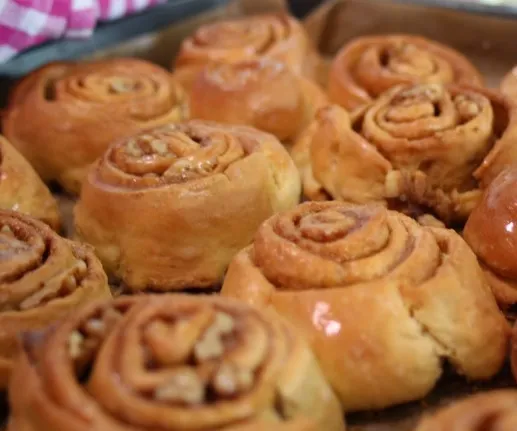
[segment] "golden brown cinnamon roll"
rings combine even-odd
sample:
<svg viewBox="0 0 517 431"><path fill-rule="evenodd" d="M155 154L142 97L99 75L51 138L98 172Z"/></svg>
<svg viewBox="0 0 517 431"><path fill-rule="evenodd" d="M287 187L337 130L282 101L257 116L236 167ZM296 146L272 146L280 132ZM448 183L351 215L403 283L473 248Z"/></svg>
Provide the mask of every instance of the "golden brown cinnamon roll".
<svg viewBox="0 0 517 431"><path fill-rule="evenodd" d="M191 288L211 287L219 283L233 255L250 242L259 224L276 212L297 205L301 189L299 175L287 152L274 136L243 126L226 126L211 122L191 121L183 124L164 126L122 141L111 147L92 169L75 210L75 224L79 238L93 245L108 272L121 279L127 289L134 290L148 289L164 291Z"/></svg>
<svg viewBox="0 0 517 431"><path fill-rule="evenodd" d="M443 408L434 415L430 416L424 418L415 431L514 431L517 427L517 390L499 390L475 395L455 403L450 406Z"/></svg>
<svg viewBox="0 0 517 431"><path fill-rule="evenodd" d="M314 83L295 74L286 65L265 58L230 64L211 64L204 66L193 81L190 91L190 101L192 118L216 121L224 123L248 125L273 134L282 141L291 141L310 123L318 109L327 104L327 98L321 89Z"/></svg>
<svg viewBox="0 0 517 431"><path fill-rule="evenodd" d="M260 227L251 246L242 250L231 263L221 292L223 296L235 297L257 306L274 308L301 330L310 342L327 377L339 396L346 410L376 409L418 399L430 392L442 373L442 361L447 361L461 374L472 380L487 379L498 372L506 356L509 327L483 277L475 256L461 237L451 230L423 227L410 218L377 205L358 206L339 202L307 202L291 210L273 216Z"/></svg>
<svg viewBox="0 0 517 431"><path fill-rule="evenodd" d="M260 431L265 429L287 431L291 425L311 421L316 424L315 431L344 431L344 422L339 403L322 374L313 355L301 337L273 313L260 312L237 302L206 296L162 295L140 295L120 298L86 307L60 324L44 333L27 334L24 338L24 351L14 372L10 385L11 417L9 431L78 431L161 430L165 431L204 430Z"/></svg>
<svg viewBox="0 0 517 431"><path fill-rule="evenodd" d="M186 119L187 107L183 92L170 73L156 65L138 59L115 59L88 63L54 63L35 71L22 80L13 92L3 118L3 131L12 144L26 157L45 181L55 180L71 193L78 193L90 164L101 155L114 140L134 134L144 129Z"/></svg>
<svg viewBox="0 0 517 431"><path fill-rule="evenodd" d="M483 80L480 74L467 58L458 52L437 42L422 37L411 35L383 35L356 38L344 46L334 59L330 72L328 89L331 100L347 109L352 110L372 101L385 91L397 85L404 85L421 83L430 84L462 84L483 85Z"/></svg>
<svg viewBox="0 0 517 431"><path fill-rule="evenodd" d="M336 105L320 110L314 123L303 134L293 150L295 160L304 175L305 194L310 198L326 193L334 198L357 203L373 202L413 205L433 212L446 223L464 222L481 196L481 190L507 165L517 161L517 149L513 143L517 136L516 106L497 93L466 87L431 85L397 86L384 94L375 102L349 115Z"/></svg>
<svg viewBox="0 0 517 431"><path fill-rule="evenodd" d="M308 37L301 23L294 18L284 14L268 14L221 21L201 26L194 34L183 41L178 55L174 61L175 74L182 84L188 88L191 82L193 71L207 64L214 63L233 63L245 61L252 61L266 57L288 65L295 73L317 80L319 76L319 58Z"/></svg>
<svg viewBox="0 0 517 431"><path fill-rule="evenodd" d="M42 328L74 311L80 305L96 299L110 297L106 276L99 262L89 247L65 239L59 236L45 224L29 217L16 212L0 210L0 328L0 387L5 389L13 363L13 358L17 352L16 341L20 332Z"/></svg>
<svg viewBox="0 0 517 431"><path fill-rule="evenodd" d="M46 223L54 229L58 230L60 226L60 216L57 203L46 186L38 176L30 164L11 145L4 137L0 136L0 167L1 171L0 180L0 208L5 209L9 209L22 212L40 220Z"/></svg>
<svg viewBox="0 0 517 431"><path fill-rule="evenodd" d="M486 190L481 201L473 211L466 224L463 234L465 239L480 260L487 279L501 307L506 308L510 305L517 303L517 174L517 167L512 167L503 171L490 185Z"/></svg>

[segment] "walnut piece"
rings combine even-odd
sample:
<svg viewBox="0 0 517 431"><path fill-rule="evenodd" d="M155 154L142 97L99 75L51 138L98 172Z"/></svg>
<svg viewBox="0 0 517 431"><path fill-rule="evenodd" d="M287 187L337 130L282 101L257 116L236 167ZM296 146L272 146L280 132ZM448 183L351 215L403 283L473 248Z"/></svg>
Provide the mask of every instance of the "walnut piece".
<svg viewBox="0 0 517 431"><path fill-rule="evenodd" d="M126 147L126 153L132 156L136 157L140 157L144 154L142 150L135 139L131 139L127 142Z"/></svg>
<svg viewBox="0 0 517 431"><path fill-rule="evenodd" d="M454 101L458 112L462 120L470 120L477 116L480 112L480 108L478 104L472 100L471 100L464 95L458 95Z"/></svg>
<svg viewBox="0 0 517 431"><path fill-rule="evenodd" d="M100 337L103 335L106 330L106 326L105 324L102 320L98 319L89 319L84 325L84 329L87 333L88 334L93 336Z"/></svg>
<svg viewBox="0 0 517 431"><path fill-rule="evenodd" d="M158 139L153 139L150 143L149 145L157 154L162 155L166 155L168 152L168 148L167 144L163 141Z"/></svg>
<svg viewBox="0 0 517 431"><path fill-rule="evenodd" d="M191 369L183 369L160 386L154 391L154 398L159 401L170 402L180 402L188 404L199 404L203 402L205 398L205 388L203 383L197 374Z"/></svg>
<svg viewBox="0 0 517 431"><path fill-rule="evenodd" d="M403 181L401 172L393 170L388 172L385 179L385 194L387 198L394 198L398 197L402 193L403 187Z"/></svg>
<svg viewBox="0 0 517 431"><path fill-rule="evenodd" d="M235 322L231 316L222 312L217 312L215 316L214 321L210 327L205 332L200 340L196 344L194 347L194 357L200 362L210 359L214 359L220 357L224 351L222 336L226 335L232 332L235 326Z"/></svg>
<svg viewBox="0 0 517 431"><path fill-rule="evenodd" d="M0 231L1 231L1 232L6 234L13 235L13 231L11 229L8 225L4 225L4 227L3 225Z"/></svg>
<svg viewBox="0 0 517 431"><path fill-rule="evenodd" d="M253 384L253 373L249 370L239 368L230 364L223 363L219 368L212 381L213 388L219 395L226 396L230 396L249 390Z"/></svg>
<svg viewBox="0 0 517 431"><path fill-rule="evenodd" d="M135 87L129 83L125 80L121 79L113 79L110 83L109 87L112 92L120 94L121 93L125 93L131 91Z"/></svg>
<svg viewBox="0 0 517 431"><path fill-rule="evenodd" d="M77 359L81 356L83 349L82 350L84 340L84 336L78 331L74 331L70 334L69 339L68 347L70 356L73 359Z"/></svg>

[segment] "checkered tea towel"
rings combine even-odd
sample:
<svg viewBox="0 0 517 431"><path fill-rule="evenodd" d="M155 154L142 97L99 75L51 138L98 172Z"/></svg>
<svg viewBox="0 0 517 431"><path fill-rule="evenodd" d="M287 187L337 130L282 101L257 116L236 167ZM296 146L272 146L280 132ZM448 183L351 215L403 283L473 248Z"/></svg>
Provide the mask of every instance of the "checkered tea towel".
<svg viewBox="0 0 517 431"><path fill-rule="evenodd" d="M75 38L86 38L90 36L99 21L110 21L137 12L164 1L165 0L0 0L0 62L4 62L23 50L48 40L64 37Z"/></svg>

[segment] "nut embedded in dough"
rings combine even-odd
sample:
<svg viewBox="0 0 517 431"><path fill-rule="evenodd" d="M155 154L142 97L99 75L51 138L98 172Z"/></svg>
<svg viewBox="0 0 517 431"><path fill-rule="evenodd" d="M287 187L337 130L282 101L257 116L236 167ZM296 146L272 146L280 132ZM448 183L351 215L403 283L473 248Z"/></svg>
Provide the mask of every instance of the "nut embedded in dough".
<svg viewBox="0 0 517 431"><path fill-rule="evenodd" d="M80 306L101 298L107 298L111 296L105 273L90 247L70 241L58 235L46 224L16 212L0 210L0 238L2 259L0 261L0 326L2 330L0 336L0 388L5 388L18 350L17 342L20 334L26 331L41 330L61 319ZM83 354L82 334L72 332L69 345L70 353L75 357L79 357Z"/></svg>
<svg viewBox="0 0 517 431"><path fill-rule="evenodd" d="M98 302L77 310L51 329L23 335L23 348L10 383L9 400L11 408L9 431L81 431L86 416L95 430L110 431L125 429L177 431L189 430L256 431L345 431L345 423L339 402L323 375L313 354L298 333L277 315L270 311L260 311L233 300L215 296L167 295L136 295ZM197 363L193 357L193 347L209 330L223 335L221 356ZM91 326L105 330L90 333Z"/></svg>
<svg viewBox="0 0 517 431"><path fill-rule="evenodd" d="M431 212L448 225L463 224L480 198L483 190L505 167L517 160L517 152L513 143L517 136L517 107L501 95L484 89L436 84L398 86L384 93L376 100L350 114L336 105L320 109L313 123L302 133L292 150L293 157L302 175L304 194L310 199L325 199L325 195L348 202L361 203L375 202L406 211Z"/></svg>

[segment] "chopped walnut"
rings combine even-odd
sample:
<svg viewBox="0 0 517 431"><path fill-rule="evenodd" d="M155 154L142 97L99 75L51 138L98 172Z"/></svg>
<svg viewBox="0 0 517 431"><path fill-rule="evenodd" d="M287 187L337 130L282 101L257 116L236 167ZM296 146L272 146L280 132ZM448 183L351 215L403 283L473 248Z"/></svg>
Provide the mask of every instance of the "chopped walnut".
<svg viewBox="0 0 517 431"><path fill-rule="evenodd" d="M78 260L76 263L76 271L79 276L83 276L86 274L88 267L85 261L81 260Z"/></svg>
<svg viewBox="0 0 517 431"><path fill-rule="evenodd" d="M104 322L102 320L98 319L89 319L84 325L84 330L90 335L96 336L99 337L103 335L106 330L106 326Z"/></svg>
<svg viewBox="0 0 517 431"><path fill-rule="evenodd" d="M73 291L77 285L77 283L75 277L72 275L70 275L63 279L62 285L65 290L69 292Z"/></svg>
<svg viewBox="0 0 517 431"><path fill-rule="evenodd" d="M406 99L417 99L424 98L432 102L436 102L442 97L443 91L443 87L437 84L428 84L426 85L421 85L410 88L398 94L396 98L403 101Z"/></svg>
<svg viewBox="0 0 517 431"><path fill-rule="evenodd" d="M140 157L144 154L142 150L135 139L130 139L132 140L129 140L126 146L126 153L132 156L136 157Z"/></svg>
<svg viewBox="0 0 517 431"><path fill-rule="evenodd" d="M226 396L231 396L246 391L252 387L253 383L253 373L249 370L242 369L232 365L223 363L219 368L212 381L213 388L219 395Z"/></svg>
<svg viewBox="0 0 517 431"><path fill-rule="evenodd" d="M115 79L110 82L110 90L115 93L123 93L131 91L134 88L131 84L124 80L120 79Z"/></svg>
<svg viewBox="0 0 517 431"><path fill-rule="evenodd" d="M231 333L235 327L235 322L232 316L226 313L222 312L217 312L215 317L215 321L212 328L216 327L220 333L225 334Z"/></svg>
<svg viewBox="0 0 517 431"><path fill-rule="evenodd" d="M1 231L1 232L6 234L13 235L13 231L11 229L8 225L4 225L4 227L3 225L0 231Z"/></svg>
<svg viewBox="0 0 517 431"><path fill-rule="evenodd" d="M446 227L444 223L432 215L430 214L426 214L419 216L417 219L418 223L422 225L422 226L440 228L444 228Z"/></svg>
<svg viewBox="0 0 517 431"><path fill-rule="evenodd" d="M154 151L160 155L166 155L168 152L168 148L166 143L165 142L158 139L155 139L150 142L150 146Z"/></svg>
<svg viewBox="0 0 517 431"><path fill-rule="evenodd" d="M201 162L197 163L196 167L196 171L201 174L208 174L213 171L214 162L211 160L206 160Z"/></svg>
<svg viewBox="0 0 517 431"><path fill-rule="evenodd" d="M194 347L194 353L195 357L199 362L220 357L224 351L222 336L230 333L234 330L235 322L231 316L222 312L217 312L215 316L214 321L210 327L205 332L202 338L198 341Z"/></svg>
<svg viewBox="0 0 517 431"><path fill-rule="evenodd" d="M82 350L84 340L84 336L79 332L78 331L74 331L70 334L69 339L69 343L68 345L70 357L73 359L76 359L80 357L82 353L83 349Z"/></svg>
<svg viewBox="0 0 517 431"><path fill-rule="evenodd" d="M472 100L471 100L464 95L458 95L454 101L458 112L460 116L463 120L470 120L480 114L480 108L478 104Z"/></svg>
<svg viewBox="0 0 517 431"><path fill-rule="evenodd" d="M390 198L394 198L398 197L401 193L403 188L402 181L403 181L401 172L393 170L388 172L385 179L385 191L386 197Z"/></svg>
<svg viewBox="0 0 517 431"><path fill-rule="evenodd" d="M154 391L154 398L159 401L170 402L182 402L188 404L199 404L203 402L205 398L205 387L199 376L191 369L183 369L185 370L178 371L177 374L168 380Z"/></svg>

